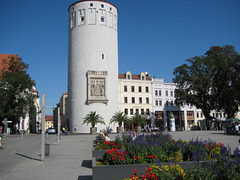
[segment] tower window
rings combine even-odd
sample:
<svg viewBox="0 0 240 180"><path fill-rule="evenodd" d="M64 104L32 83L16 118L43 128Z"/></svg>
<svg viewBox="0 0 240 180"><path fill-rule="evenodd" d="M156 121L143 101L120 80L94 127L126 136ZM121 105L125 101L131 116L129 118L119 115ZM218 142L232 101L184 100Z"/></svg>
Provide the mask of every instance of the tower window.
<svg viewBox="0 0 240 180"><path fill-rule="evenodd" d="M104 58L104 54L102 54L102 60L104 60L105 56Z"/></svg>
<svg viewBox="0 0 240 180"><path fill-rule="evenodd" d="M93 3L90 3L90 7L93 7Z"/></svg>
<svg viewBox="0 0 240 180"><path fill-rule="evenodd" d="M104 8L104 6L105 5L101 4L101 8Z"/></svg>
<svg viewBox="0 0 240 180"><path fill-rule="evenodd" d="M101 17L101 22L104 22L105 21L104 17Z"/></svg>

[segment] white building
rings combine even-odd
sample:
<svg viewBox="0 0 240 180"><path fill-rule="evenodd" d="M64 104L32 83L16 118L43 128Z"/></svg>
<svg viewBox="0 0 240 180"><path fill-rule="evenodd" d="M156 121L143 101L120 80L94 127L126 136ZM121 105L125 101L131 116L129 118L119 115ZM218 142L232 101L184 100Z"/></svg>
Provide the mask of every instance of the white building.
<svg viewBox="0 0 240 180"><path fill-rule="evenodd" d="M68 116L70 124L70 130L73 131L75 125L78 133L88 133L90 126L82 125L83 119L90 111L96 111L105 121L106 125L97 124L98 131L103 128L109 125L110 120L114 113L118 111L118 25L118 9L111 3L101 0L83 0L70 5L69 10L69 28L68 71L68 91L69 95L68 100Z"/></svg>
<svg viewBox="0 0 240 180"><path fill-rule="evenodd" d="M154 126L158 127L163 130L167 126L169 130L170 121L169 123L170 114L172 113L174 115L176 128L178 130L189 130L187 129L193 126L197 123L195 116L195 112L196 108L193 106L189 105L185 105L181 107L176 106L175 101L175 89L177 88L175 83L165 83L163 79L163 78L158 79L154 77L153 79L152 77L153 108L154 120Z"/></svg>

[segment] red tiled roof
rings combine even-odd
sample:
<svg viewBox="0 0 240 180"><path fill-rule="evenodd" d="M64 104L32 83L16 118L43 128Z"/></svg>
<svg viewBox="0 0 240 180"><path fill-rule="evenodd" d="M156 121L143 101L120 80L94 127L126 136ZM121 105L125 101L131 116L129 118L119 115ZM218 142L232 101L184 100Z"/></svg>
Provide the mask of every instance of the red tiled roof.
<svg viewBox="0 0 240 180"><path fill-rule="evenodd" d="M141 80L141 79L140 75L133 75L132 73L132 79L135 80ZM126 79L126 74L118 74L118 79ZM148 76L150 75L146 75L146 80L150 80L152 79Z"/></svg>
<svg viewBox="0 0 240 180"><path fill-rule="evenodd" d="M45 121L53 121L53 116L51 115L46 115L45 117Z"/></svg>
<svg viewBox="0 0 240 180"><path fill-rule="evenodd" d="M31 91L34 92L39 92L37 90L32 88Z"/></svg>

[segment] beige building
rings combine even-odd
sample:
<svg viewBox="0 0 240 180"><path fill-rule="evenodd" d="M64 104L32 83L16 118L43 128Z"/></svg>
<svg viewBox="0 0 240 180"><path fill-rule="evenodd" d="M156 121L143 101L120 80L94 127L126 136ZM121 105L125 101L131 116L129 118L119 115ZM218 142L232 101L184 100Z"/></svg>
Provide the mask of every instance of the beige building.
<svg viewBox="0 0 240 180"><path fill-rule="evenodd" d="M138 76L133 74L129 71L128 71L124 74L119 74L118 82L119 86L119 111L123 112L130 117L137 113L146 117L148 124L151 124L152 112L152 91L151 80L150 76L146 73L141 72Z"/></svg>
<svg viewBox="0 0 240 180"><path fill-rule="evenodd" d="M61 123L60 129L62 130L64 126L64 129L69 129L69 126L67 120L67 104L68 92L67 92L63 94L62 95L60 99L60 102L56 105L58 106L53 109L53 119L54 127L57 131L58 127L57 129L58 118L60 118L60 125Z"/></svg>
<svg viewBox="0 0 240 180"><path fill-rule="evenodd" d="M53 128L54 127L53 124L53 116L49 115L46 115L45 118L45 130L50 129L48 128Z"/></svg>

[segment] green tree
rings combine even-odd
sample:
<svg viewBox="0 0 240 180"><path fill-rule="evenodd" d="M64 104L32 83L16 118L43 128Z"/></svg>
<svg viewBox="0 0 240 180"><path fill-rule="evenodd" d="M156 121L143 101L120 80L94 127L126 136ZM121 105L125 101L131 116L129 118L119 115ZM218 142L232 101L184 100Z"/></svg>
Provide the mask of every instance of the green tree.
<svg viewBox="0 0 240 180"><path fill-rule="evenodd" d="M213 46L210 50L206 52L207 60L216 62L214 71L215 73L213 78L214 82L213 86L215 87L217 95L217 110L224 110L227 116L227 118L233 118L238 110L240 93L239 83L240 65L240 56L235 50L233 46L228 45L223 47Z"/></svg>
<svg viewBox="0 0 240 180"><path fill-rule="evenodd" d="M88 114L87 114L85 118L83 118L84 120L82 124L91 124L91 127L95 127L95 126L97 123L104 124L106 123L104 122L102 117L98 114L97 114L95 110L94 112L92 111Z"/></svg>
<svg viewBox="0 0 240 180"><path fill-rule="evenodd" d="M126 114L122 112L116 112L113 116L110 121L110 125L112 123L118 123L119 127L122 127L123 122L124 123L128 123L129 120Z"/></svg>
<svg viewBox="0 0 240 180"><path fill-rule="evenodd" d="M237 101L237 93L239 96L239 89L233 89L240 86L234 81L239 81L239 61L239 55L235 51L232 46L225 46L223 47L213 46L204 55L200 56L196 56L190 59L186 59L187 63L180 66L175 69L173 74L175 75L175 81L179 87L175 90L176 100L176 104L181 105L187 104L191 104L202 110L203 113L206 119L206 124L209 129L209 121L213 118L210 114L211 110L224 110L230 118L230 111L236 112L235 108L239 105L239 101ZM231 94L235 94L230 98L227 97ZM236 79L238 76L238 80Z"/></svg>
<svg viewBox="0 0 240 180"><path fill-rule="evenodd" d="M137 124L137 126L139 126L143 125L147 123L145 117L137 113L135 113L133 117L131 119L133 123Z"/></svg>
<svg viewBox="0 0 240 180"><path fill-rule="evenodd" d="M35 87L35 83L31 78L29 74L27 74L28 65L24 63L20 57L16 57L12 56L9 60L3 60L3 63L4 67L1 74L0 81L0 117L1 119L6 117L7 118L13 122L13 125L20 122L20 118L25 118L26 114L28 114L31 107L33 103L31 102L36 98L32 95L31 90L34 85Z"/></svg>

